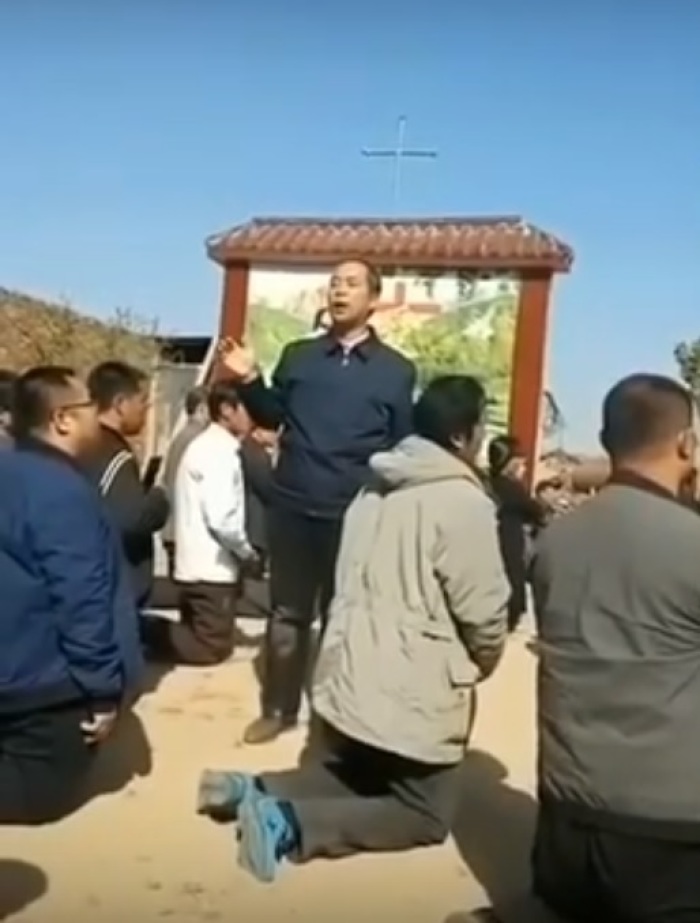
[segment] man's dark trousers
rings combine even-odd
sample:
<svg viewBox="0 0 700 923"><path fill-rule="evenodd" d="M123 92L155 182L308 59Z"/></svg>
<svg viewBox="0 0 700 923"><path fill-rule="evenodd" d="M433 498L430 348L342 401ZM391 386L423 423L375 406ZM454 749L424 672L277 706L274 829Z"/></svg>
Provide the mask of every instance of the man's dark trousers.
<svg viewBox="0 0 700 923"><path fill-rule="evenodd" d="M342 518L320 518L275 507L270 510L269 533L271 615L267 624L262 702L262 710L265 717L280 716L291 721L297 718L309 662L311 631L316 614L320 614L322 630L333 595L335 568L342 527Z"/></svg>
<svg viewBox="0 0 700 923"><path fill-rule="evenodd" d="M443 843L451 829L459 794L459 764L442 765L420 763L346 737L323 725L323 745L319 752L293 770L265 773L259 776L259 784L269 795L291 804L301 834L299 844L290 858L301 863L317 857L339 858L366 851L396 851Z"/></svg>
<svg viewBox="0 0 700 923"><path fill-rule="evenodd" d="M85 795L88 778L97 750L86 743L80 725L90 717L83 703L79 703L17 714L0 716L0 824L33 825L54 822L71 813L79 806Z"/></svg>
<svg viewBox="0 0 700 923"><path fill-rule="evenodd" d="M693 923L700 920L700 842L652 838L648 835L622 833L583 822L555 804L542 803L539 809L533 854L534 892L551 910L572 923Z"/></svg>

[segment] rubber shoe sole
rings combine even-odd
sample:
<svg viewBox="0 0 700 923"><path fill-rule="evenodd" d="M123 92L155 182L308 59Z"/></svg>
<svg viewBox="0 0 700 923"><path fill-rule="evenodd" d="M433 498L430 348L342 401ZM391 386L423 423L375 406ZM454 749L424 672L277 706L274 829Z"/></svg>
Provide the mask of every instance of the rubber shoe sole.
<svg viewBox="0 0 700 923"><path fill-rule="evenodd" d="M270 812L277 809L275 803L269 799L263 797L245 799L240 806L238 816L240 841L239 846L239 866L261 882L268 883L274 882L279 863L277 854L278 843L270 824Z"/></svg>
<svg viewBox="0 0 700 923"><path fill-rule="evenodd" d="M256 791L254 780L251 776L243 773L228 773L224 771L204 770L200 777L197 794L197 814L210 817L215 820L235 820L241 803L248 797L253 797Z"/></svg>

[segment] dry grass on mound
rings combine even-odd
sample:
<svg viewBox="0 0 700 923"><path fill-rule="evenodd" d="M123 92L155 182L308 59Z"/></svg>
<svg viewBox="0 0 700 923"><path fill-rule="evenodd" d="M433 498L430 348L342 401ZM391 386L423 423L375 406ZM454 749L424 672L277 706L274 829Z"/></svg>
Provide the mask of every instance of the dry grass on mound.
<svg viewBox="0 0 700 923"><path fill-rule="evenodd" d="M118 311L109 321L99 321L81 314L68 306L49 303L0 288L0 368L21 371L34 365L53 364L67 365L84 373L97 363L110 359L119 359L144 369L150 368L158 353L155 325L144 322L124 311Z"/></svg>

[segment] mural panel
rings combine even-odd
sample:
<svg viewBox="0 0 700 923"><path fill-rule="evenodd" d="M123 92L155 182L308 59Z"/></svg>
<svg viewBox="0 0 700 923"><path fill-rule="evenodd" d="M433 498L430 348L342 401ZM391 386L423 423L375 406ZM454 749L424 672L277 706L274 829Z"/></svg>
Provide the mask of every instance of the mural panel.
<svg viewBox="0 0 700 923"><path fill-rule="evenodd" d="M432 273L408 270L384 275L382 296L376 307L373 323L381 337L413 359L417 367L420 386L437 375L453 373L475 374L484 382L492 402L492 431L502 431L507 424L515 329L521 282L514 274ZM326 306L329 270L307 271L253 267L250 274L247 340L253 347L262 366L267 370L273 368L282 347L290 340L315 335L314 326Z"/></svg>

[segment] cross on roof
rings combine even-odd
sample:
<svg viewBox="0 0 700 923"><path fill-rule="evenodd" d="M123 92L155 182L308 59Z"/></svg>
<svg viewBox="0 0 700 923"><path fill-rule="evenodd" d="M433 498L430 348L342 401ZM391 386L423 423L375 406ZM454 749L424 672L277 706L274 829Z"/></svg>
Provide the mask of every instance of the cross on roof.
<svg viewBox="0 0 700 923"><path fill-rule="evenodd" d="M411 148L406 146L407 116L400 116L397 123L397 134L396 143L393 148L363 148L361 152L362 156L368 158L380 158L393 160L393 198L394 208L398 210L401 194L402 168L404 159L436 159L438 155L437 149Z"/></svg>

